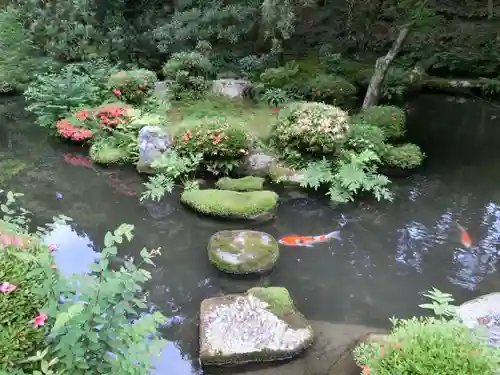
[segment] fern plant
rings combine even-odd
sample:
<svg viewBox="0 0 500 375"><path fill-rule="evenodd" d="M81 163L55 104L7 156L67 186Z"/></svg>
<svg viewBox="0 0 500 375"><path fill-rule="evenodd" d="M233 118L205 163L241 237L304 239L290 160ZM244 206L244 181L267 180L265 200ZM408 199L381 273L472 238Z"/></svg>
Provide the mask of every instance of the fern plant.
<svg viewBox="0 0 500 375"><path fill-rule="evenodd" d="M331 200L336 202L343 203L354 200L354 196L362 192L371 192L378 201L384 199L392 201L393 197L388 187L390 181L386 176L376 173L380 160L376 153L370 150L365 150L359 153L351 151L344 151L337 165L323 158L322 160L309 163L303 171L304 180L301 184L302 187L308 187L316 190L323 185L328 185L329 189L327 193Z"/></svg>
<svg viewBox="0 0 500 375"><path fill-rule="evenodd" d="M180 178L185 177L194 172L195 172L203 159L203 154L199 153L193 154L189 154L185 156L181 156L174 150L168 150L152 163L152 168L159 172L158 174L149 178L148 182L144 183L147 190L141 195L140 200L142 201L148 199L158 201L167 193L172 193L176 181Z"/></svg>

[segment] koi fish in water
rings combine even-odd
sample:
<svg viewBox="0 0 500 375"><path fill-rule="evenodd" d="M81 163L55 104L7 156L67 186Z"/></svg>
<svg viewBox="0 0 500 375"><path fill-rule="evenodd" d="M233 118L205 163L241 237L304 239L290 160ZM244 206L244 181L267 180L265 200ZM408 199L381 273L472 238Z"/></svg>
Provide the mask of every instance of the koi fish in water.
<svg viewBox="0 0 500 375"><path fill-rule="evenodd" d="M468 249L469 248L472 246L472 241L471 237L465 228L461 226L457 221L456 223L457 227L460 232L460 240L463 246Z"/></svg>
<svg viewBox="0 0 500 375"><path fill-rule="evenodd" d="M281 244L289 246L293 246L312 247L316 244L330 241L332 239L336 239L340 241L342 240L340 235L340 231L334 231L329 233L321 235L315 236L290 236L282 237L278 242Z"/></svg>

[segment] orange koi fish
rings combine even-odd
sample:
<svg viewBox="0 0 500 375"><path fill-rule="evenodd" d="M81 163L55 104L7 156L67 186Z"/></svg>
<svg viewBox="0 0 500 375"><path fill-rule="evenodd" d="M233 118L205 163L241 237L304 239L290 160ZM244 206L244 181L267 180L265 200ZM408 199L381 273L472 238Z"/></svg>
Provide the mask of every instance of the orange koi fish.
<svg viewBox="0 0 500 375"><path fill-rule="evenodd" d="M340 231L334 231L329 233L317 236L290 236L282 237L278 242L281 244L289 246L296 246L311 247L315 244L329 241L334 238L338 240L342 240L340 236Z"/></svg>
<svg viewBox="0 0 500 375"><path fill-rule="evenodd" d="M457 227L460 232L460 240L463 246L468 249L469 248L472 246L472 241L471 237L465 228L461 226L457 221L456 223Z"/></svg>

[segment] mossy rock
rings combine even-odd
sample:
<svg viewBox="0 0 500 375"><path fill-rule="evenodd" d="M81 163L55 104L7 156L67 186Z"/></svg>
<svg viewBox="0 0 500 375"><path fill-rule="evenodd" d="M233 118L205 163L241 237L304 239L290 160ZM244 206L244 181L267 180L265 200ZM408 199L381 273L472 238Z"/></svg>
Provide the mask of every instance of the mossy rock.
<svg viewBox="0 0 500 375"><path fill-rule="evenodd" d="M254 274L263 274L272 270L279 257L279 246L276 240L270 235L263 232L247 230L227 230L215 233L210 239L208 245L208 256L211 263L220 270L227 273L239 275Z"/></svg>
<svg viewBox="0 0 500 375"><path fill-rule="evenodd" d="M91 146L89 153L90 159L94 162L98 164L108 165L111 164L118 164L123 162L127 159L128 155L127 151L125 149L117 147L110 144L104 143L96 143Z"/></svg>
<svg viewBox="0 0 500 375"><path fill-rule="evenodd" d="M239 365L251 362L269 362L290 359L295 357L312 345L314 338L313 330L304 316L297 310L287 289L279 287L260 288L249 289L246 294L233 294L206 299L202 302L200 310L200 351L199 358L202 365Z"/></svg>
<svg viewBox="0 0 500 375"><path fill-rule="evenodd" d="M221 190L242 191L254 191L263 190L263 186L265 179L261 177L247 176L248 177L238 178L234 179L226 177L219 179L216 183L216 187Z"/></svg>
<svg viewBox="0 0 500 375"><path fill-rule="evenodd" d="M200 190L184 191L181 196L181 202L202 214L226 218L243 219L258 219L263 215L269 214L276 206L278 202L278 196L275 192L269 191L238 192L226 190L208 189Z"/></svg>
<svg viewBox="0 0 500 375"><path fill-rule="evenodd" d="M351 118L351 123L364 122L370 125L376 126L383 130L387 138L394 140L402 138L405 134L405 126L406 118L404 110L396 106L384 105L378 106L371 106L362 110L360 113Z"/></svg>
<svg viewBox="0 0 500 375"><path fill-rule="evenodd" d="M304 180L304 176L291 168L277 164L273 164L269 169L268 173L269 177L273 183L281 183L285 185L299 186Z"/></svg>

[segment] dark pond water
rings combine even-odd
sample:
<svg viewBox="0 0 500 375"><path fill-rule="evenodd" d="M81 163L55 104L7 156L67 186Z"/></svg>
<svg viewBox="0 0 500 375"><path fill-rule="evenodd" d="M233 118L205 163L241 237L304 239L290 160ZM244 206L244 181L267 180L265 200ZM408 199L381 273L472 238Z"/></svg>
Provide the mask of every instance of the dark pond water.
<svg viewBox="0 0 500 375"><path fill-rule="evenodd" d="M25 194L23 205L35 214L37 222L46 222L59 213L72 217L75 223L55 230L47 240L60 246L55 258L64 272L83 272L99 251L105 232L124 222L136 225L133 244L121 248L122 255L137 253L143 246L164 248L148 286L151 302L172 319L164 334L169 341L159 365L157 374L191 375L204 373L199 369L197 358L198 341L197 328L199 305L202 299L224 293L239 292L256 285L286 286L306 318L317 321L387 327L389 316L406 316L423 312L416 306L422 302L422 293L432 287L453 293L458 302L500 289L500 276L497 269L500 239L500 107L483 101L425 94L408 105L410 135L430 156L422 173L393 183L397 199L392 203L365 202L336 207L324 200L291 190L280 191L282 201L277 219L273 223L245 228L263 230L277 237L290 234L320 234L341 227L344 242L333 242L312 248L282 248L281 258L274 272L264 279L239 281L226 277L210 266L206 254L206 245L210 236L217 230L244 228L243 223L221 222L197 216L179 205L177 196L173 195L158 204L138 204L143 180L132 168L108 169L92 166L80 158L86 153L81 148L63 145L34 126L22 110L23 103L17 99L4 98L0 104L0 186ZM456 220L469 229L475 245L469 251L461 247L455 224Z"/></svg>

